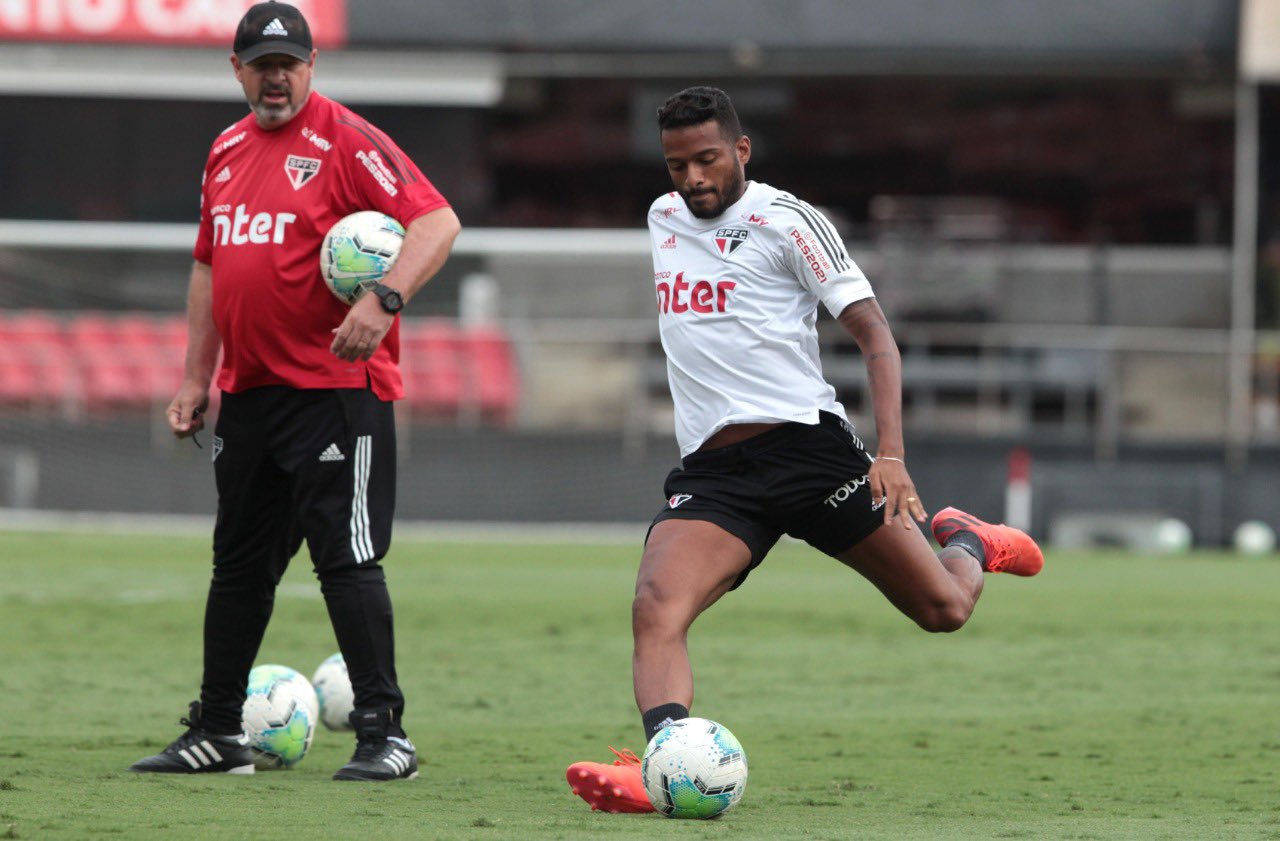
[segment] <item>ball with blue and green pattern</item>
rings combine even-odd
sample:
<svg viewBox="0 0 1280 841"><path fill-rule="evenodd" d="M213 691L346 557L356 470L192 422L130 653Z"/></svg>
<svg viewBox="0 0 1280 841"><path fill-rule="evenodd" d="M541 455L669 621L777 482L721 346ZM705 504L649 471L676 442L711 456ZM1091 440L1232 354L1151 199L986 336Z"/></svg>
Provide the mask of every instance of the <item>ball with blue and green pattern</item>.
<svg viewBox="0 0 1280 841"><path fill-rule="evenodd" d="M315 692L308 680L295 670L286 666L268 664L255 667L250 673L242 716L242 723L255 755L255 766L262 770L292 767L302 760L310 748L318 721L318 704Z"/></svg>
<svg viewBox="0 0 1280 841"><path fill-rule="evenodd" d="M323 240L320 252L320 270L327 287L339 300L348 305L355 303L366 291L384 278L396 261L405 236L405 228L394 218L376 211L362 211L346 216L333 225Z"/></svg>
<svg viewBox="0 0 1280 841"><path fill-rule="evenodd" d="M728 810L738 803L745 789L748 774L747 757L736 737L720 723L700 718L686 718L669 725L654 736L647 747L642 762L642 777L651 803L658 812L672 818L711 818Z"/></svg>

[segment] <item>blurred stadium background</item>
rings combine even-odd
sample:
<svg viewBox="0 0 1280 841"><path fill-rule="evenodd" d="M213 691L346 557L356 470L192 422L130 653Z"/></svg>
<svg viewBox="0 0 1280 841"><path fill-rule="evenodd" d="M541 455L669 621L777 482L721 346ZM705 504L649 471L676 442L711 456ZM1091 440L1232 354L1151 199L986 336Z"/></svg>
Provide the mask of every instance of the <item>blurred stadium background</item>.
<svg viewBox="0 0 1280 841"><path fill-rule="evenodd" d="M1280 91L1280 3L1275 0L1023 0L701 1L682 5L596 0L306 0L321 50L314 85L386 128L453 202L466 227L448 267L411 306L404 330L409 397L402 405L401 520L641 524L661 505L661 479L677 458L649 276L643 210L668 185L654 128L653 110L668 94L695 82L721 85L734 97L756 149L749 175L792 191L827 209L875 286L903 347L908 460L931 508L956 501L987 517L1010 517L1056 543L1142 543L1167 516L1188 522L1199 545L1223 545L1246 519L1280 525L1274 494L1280 459ZM25 523L50 510L211 516L215 498L208 452L169 437L160 414L180 379L185 335L182 315L202 164L213 136L246 112L226 59L233 25L249 0L6 0L0 9L0 391L0 514ZM862 365L853 342L824 316L825 369L857 423L871 430ZM1029 501L1006 487L1029 464Z"/></svg>

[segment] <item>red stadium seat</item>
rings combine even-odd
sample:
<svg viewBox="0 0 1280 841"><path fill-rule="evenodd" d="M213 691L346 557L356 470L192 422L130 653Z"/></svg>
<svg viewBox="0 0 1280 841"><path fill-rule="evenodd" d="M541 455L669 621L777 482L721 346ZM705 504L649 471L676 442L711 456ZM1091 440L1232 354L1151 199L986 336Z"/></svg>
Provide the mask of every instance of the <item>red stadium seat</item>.
<svg viewBox="0 0 1280 841"><path fill-rule="evenodd" d="M41 311L23 311L9 317L5 329L8 334L24 342L63 344L65 340L65 332L61 323L50 315Z"/></svg>
<svg viewBox="0 0 1280 841"><path fill-rule="evenodd" d="M117 341L124 345L153 352L159 345L160 337L157 320L148 317L136 315L128 315L120 318L113 324Z"/></svg>
<svg viewBox="0 0 1280 841"><path fill-rule="evenodd" d="M169 316L158 321L155 326L155 340L157 345L163 348L169 353L175 352L181 356L185 356L187 337L187 320L185 316Z"/></svg>
<svg viewBox="0 0 1280 841"><path fill-rule="evenodd" d="M152 403L169 402L181 384L185 357L185 318L175 324L171 317L160 319L148 316L131 315L123 317L115 324L122 355L137 367L145 383L145 390Z"/></svg>
<svg viewBox="0 0 1280 841"><path fill-rule="evenodd" d="M132 407L137 408L150 407L152 403L152 391L145 367L131 362L124 362L114 358L107 358L99 360L86 360L82 358L81 374L85 401L90 411L110 411Z"/></svg>
<svg viewBox="0 0 1280 841"><path fill-rule="evenodd" d="M187 338L186 316L157 317L135 313L116 316L89 312L73 316L66 325L47 313L36 311L0 317L0 345L9 361L0 372L0 402L11 405L83 405L92 412L150 410L169 401L181 385ZM464 419L506 424L514 421L520 386L514 349L508 336L498 328L473 328L462 331L454 321L440 319L403 321L401 329L401 361L408 407L415 413L443 420Z"/></svg>
<svg viewBox="0 0 1280 841"><path fill-rule="evenodd" d="M405 322L401 328L401 366L405 381L406 401L414 412L442 418L455 418L462 403L463 389L461 362L461 338L455 325L447 321L432 319L419 322Z"/></svg>
<svg viewBox="0 0 1280 841"><path fill-rule="evenodd" d="M118 343L118 332L114 322L106 317L96 314L81 314L72 319L67 328L67 334L72 346L79 352L87 351L93 353L107 351Z"/></svg>
<svg viewBox="0 0 1280 841"><path fill-rule="evenodd" d="M57 407L69 400L73 392L74 365L67 350L65 330L59 321L46 313L38 311L25 311L6 317L0 317L0 344L5 360L0 372L0 401L10 405L29 407Z"/></svg>
<svg viewBox="0 0 1280 841"><path fill-rule="evenodd" d="M184 371L187 342L187 320L185 316L168 316L155 324L154 335L156 354L154 371L157 376L158 398L166 403L171 399L181 384Z"/></svg>
<svg viewBox="0 0 1280 841"><path fill-rule="evenodd" d="M21 355L16 355L9 353L4 365L0 365L0 402L7 404L28 404L34 400L39 388L39 370Z"/></svg>
<svg viewBox="0 0 1280 841"><path fill-rule="evenodd" d="M176 344L171 316L161 320L148 315L134 314L110 317L90 312L74 318L67 329L73 351L81 375L83 397L91 411L111 411L129 409L151 410L155 404L170 400L180 384L184 351Z"/></svg>
<svg viewBox="0 0 1280 841"><path fill-rule="evenodd" d="M469 329L465 335L464 373L468 387L467 398L484 420L505 424L512 423L519 400L519 381L514 350L509 337L498 328L482 327Z"/></svg>

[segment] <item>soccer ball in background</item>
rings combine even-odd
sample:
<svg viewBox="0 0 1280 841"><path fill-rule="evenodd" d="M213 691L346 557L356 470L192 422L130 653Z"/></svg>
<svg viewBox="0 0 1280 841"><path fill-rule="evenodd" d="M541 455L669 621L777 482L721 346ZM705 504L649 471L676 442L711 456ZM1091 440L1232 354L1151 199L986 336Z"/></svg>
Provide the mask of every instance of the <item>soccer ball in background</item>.
<svg viewBox="0 0 1280 841"><path fill-rule="evenodd" d="M1277 534L1267 523L1257 520L1242 522L1233 533L1233 546L1238 553L1249 555L1261 555L1270 553L1275 551L1277 544Z"/></svg>
<svg viewBox="0 0 1280 841"><path fill-rule="evenodd" d="M675 818L710 818L729 810L740 800L745 789L748 773L747 758L740 744L730 731L714 721L700 718L686 718L669 725L655 735L646 748L642 762L642 776L650 802L659 813Z"/></svg>
<svg viewBox="0 0 1280 841"><path fill-rule="evenodd" d="M292 767L304 757L312 743L318 718L318 703L314 689L304 676L289 667L277 665L260 665L251 670L242 717L243 726L255 754L255 766L260 770Z"/></svg>
<svg viewBox="0 0 1280 841"><path fill-rule="evenodd" d="M1165 518L1156 524L1152 537L1155 548L1157 552L1169 554L1178 554L1187 552L1192 548L1194 541L1194 536L1189 526L1184 522L1176 518Z"/></svg>
<svg viewBox="0 0 1280 841"><path fill-rule="evenodd" d="M319 705L320 721L330 730L350 730L349 714L354 710L354 696L345 662L341 653L335 653L322 662L315 672L312 679Z"/></svg>
<svg viewBox="0 0 1280 841"><path fill-rule="evenodd" d="M345 217L334 224L324 238L320 252L320 266L322 277L332 293L347 305L351 305L361 298L366 290L382 280L394 264L404 240L405 228L393 218L377 211L361 211Z"/></svg>

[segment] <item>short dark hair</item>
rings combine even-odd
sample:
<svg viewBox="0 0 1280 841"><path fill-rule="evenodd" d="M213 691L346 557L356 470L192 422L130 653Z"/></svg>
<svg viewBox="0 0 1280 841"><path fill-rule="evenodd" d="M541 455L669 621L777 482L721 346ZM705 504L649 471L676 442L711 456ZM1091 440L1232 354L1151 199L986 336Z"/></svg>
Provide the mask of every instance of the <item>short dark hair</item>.
<svg viewBox="0 0 1280 841"><path fill-rule="evenodd" d="M723 136L732 143L744 134L735 109L729 97L722 89L706 86L688 87L672 96L656 111L660 130L674 129L701 124L713 120L719 124Z"/></svg>

